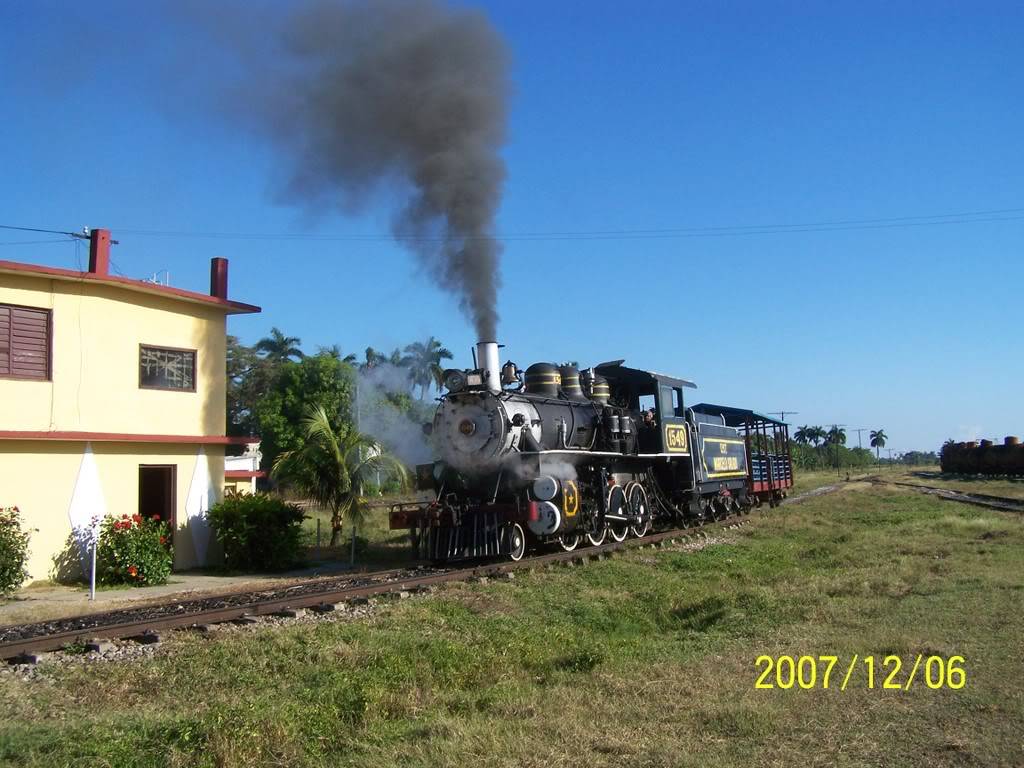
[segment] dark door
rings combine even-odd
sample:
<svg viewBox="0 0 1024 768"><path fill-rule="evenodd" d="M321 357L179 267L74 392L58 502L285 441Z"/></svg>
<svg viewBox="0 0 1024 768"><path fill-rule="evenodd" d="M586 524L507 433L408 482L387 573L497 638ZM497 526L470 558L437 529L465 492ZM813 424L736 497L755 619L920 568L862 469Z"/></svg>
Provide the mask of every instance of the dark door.
<svg viewBox="0 0 1024 768"><path fill-rule="evenodd" d="M139 514L145 517L151 517L157 515L174 529L176 524L175 517L176 501L175 497L176 481L176 465L140 465L139 472Z"/></svg>

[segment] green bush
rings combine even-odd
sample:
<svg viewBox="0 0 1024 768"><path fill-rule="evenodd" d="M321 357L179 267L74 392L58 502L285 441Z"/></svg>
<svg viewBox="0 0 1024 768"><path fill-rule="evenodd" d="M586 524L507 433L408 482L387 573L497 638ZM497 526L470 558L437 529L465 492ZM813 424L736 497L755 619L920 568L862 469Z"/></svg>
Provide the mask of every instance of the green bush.
<svg viewBox="0 0 1024 768"><path fill-rule="evenodd" d="M300 535L302 522L305 516L300 508L277 497L262 493L242 494L229 492L221 502L211 507L208 513L209 522L223 548L226 564L229 568L273 571L285 569L299 562L301 549Z"/></svg>
<svg viewBox="0 0 1024 768"><path fill-rule="evenodd" d="M103 584L127 584L141 586L165 584L169 577L173 562L170 526L155 515L147 520L138 514L131 516L125 514L118 518L107 516L102 520L96 554L97 581Z"/></svg>
<svg viewBox="0 0 1024 768"><path fill-rule="evenodd" d="M0 508L0 595L10 594L19 587L28 577L26 566L28 555L29 532L22 530L19 507Z"/></svg>

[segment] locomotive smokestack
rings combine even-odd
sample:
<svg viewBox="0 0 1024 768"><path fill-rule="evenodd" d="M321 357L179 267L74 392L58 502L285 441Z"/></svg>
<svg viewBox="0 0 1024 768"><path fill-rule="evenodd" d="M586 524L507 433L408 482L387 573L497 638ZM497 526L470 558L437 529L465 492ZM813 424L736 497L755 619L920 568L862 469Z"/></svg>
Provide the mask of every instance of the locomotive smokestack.
<svg viewBox="0 0 1024 768"><path fill-rule="evenodd" d="M487 389L495 394L502 390L500 374L501 370L499 352L499 345L493 341L482 341L477 343L476 347L477 363L483 373L483 382Z"/></svg>

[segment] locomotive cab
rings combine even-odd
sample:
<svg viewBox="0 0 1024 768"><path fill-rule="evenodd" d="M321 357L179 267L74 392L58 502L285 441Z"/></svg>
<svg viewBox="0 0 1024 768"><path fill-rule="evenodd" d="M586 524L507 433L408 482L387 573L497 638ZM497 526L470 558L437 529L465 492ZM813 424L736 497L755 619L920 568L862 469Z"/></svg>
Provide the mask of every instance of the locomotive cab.
<svg viewBox="0 0 1024 768"><path fill-rule="evenodd" d="M624 367L620 361L598 365L595 370L609 382L612 395L611 400L626 407L633 415L638 427L639 454L659 454L690 455L690 432L686 418L683 396L683 388L697 388L693 382L646 371Z"/></svg>

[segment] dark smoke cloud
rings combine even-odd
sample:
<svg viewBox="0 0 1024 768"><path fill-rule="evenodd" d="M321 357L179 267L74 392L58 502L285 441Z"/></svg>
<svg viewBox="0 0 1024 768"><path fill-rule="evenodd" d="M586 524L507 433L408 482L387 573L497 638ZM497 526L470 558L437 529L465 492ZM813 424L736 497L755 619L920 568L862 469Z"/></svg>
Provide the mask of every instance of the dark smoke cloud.
<svg viewBox="0 0 1024 768"><path fill-rule="evenodd" d="M484 16L475 11L448 8L433 0L376 0L372 2L319 2L296 9L283 27L278 50L268 50L265 37L274 27L263 29L263 46L253 48L243 66L250 89L243 115L281 148L288 173L287 196L307 204L333 204L347 210L364 205L371 194L383 188L400 191L393 226L393 236L415 252L439 285L455 294L475 325L479 340L496 340L499 245L493 236L494 220L506 174L499 150L505 139L509 62L505 45Z"/></svg>

